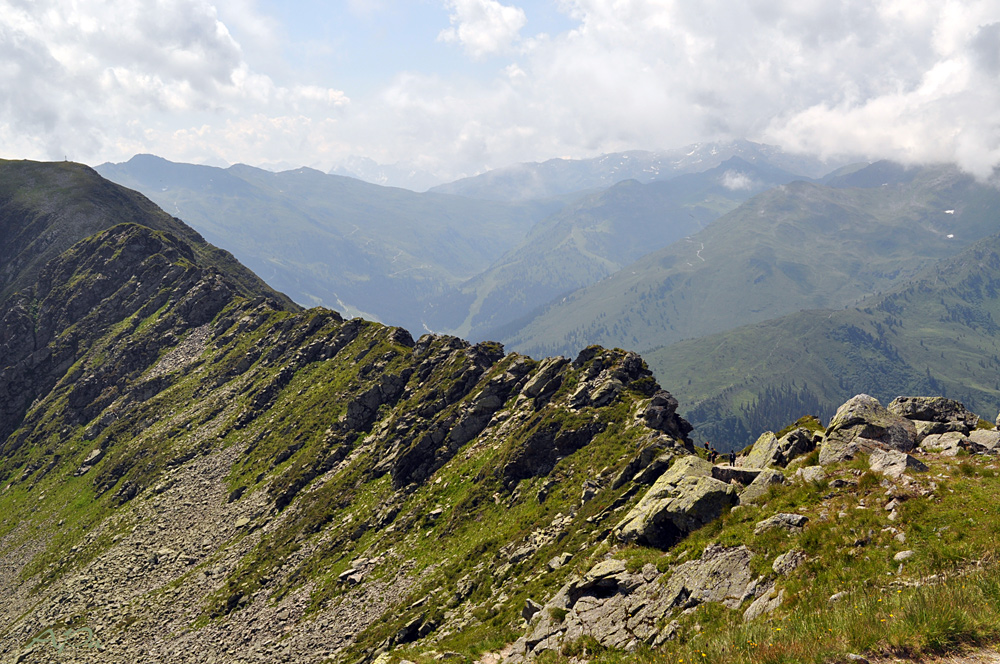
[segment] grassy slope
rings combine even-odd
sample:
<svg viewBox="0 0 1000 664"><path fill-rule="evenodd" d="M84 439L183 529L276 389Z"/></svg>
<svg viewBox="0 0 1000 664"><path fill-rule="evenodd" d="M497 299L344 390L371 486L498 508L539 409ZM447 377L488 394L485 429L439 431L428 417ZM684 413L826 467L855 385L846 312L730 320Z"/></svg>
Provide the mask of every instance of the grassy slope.
<svg viewBox="0 0 1000 664"><path fill-rule="evenodd" d="M659 379L673 387L684 411L703 435L739 447L751 441L752 432L776 426L807 403L816 406L824 417L850 396L864 391L884 401L901 394L946 394L991 417L1000 409L1000 326L1000 238L993 236L923 272L917 279L882 297L869 299L859 309L807 311L700 339L681 342L645 354ZM761 397L768 390L779 394L774 398ZM734 432L744 432L742 439L728 436Z"/></svg>
<svg viewBox="0 0 1000 664"><path fill-rule="evenodd" d="M865 459L827 469L828 477L821 482L773 487L765 504L737 509L697 532L666 554L636 548L617 553L637 567L649 561L663 568L676 561L697 557L708 544L745 545L754 553L754 570L766 577L775 577L769 566L776 556L795 548L807 553L807 562L787 578L777 578L777 588L785 590L786 600L774 613L748 623L742 617L745 605L733 611L719 605L703 604L691 613L668 616L680 621L679 637L659 650L627 654L601 650L584 641L564 650L573 655L590 645L594 662L722 662L764 664L846 661L846 653L908 657L959 651L964 647L996 643L1000 637L1000 574L995 557L1000 521L1000 507L995 498L1000 485L995 458L981 457L927 458L931 472L912 474L904 485L868 471ZM774 512L795 512L811 519L801 534L791 535L773 531L754 536L754 524ZM887 495L902 497L895 522L883 507L890 499ZM901 565L893 556L906 549L915 554ZM844 600L832 604L828 598L846 591ZM852 484L836 488L830 482L835 478ZM565 661L567 656L556 656L549 661Z"/></svg>
<svg viewBox="0 0 1000 664"><path fill-rule="evenodd" d="M996 232L996 216L1000 201L997 191L947 168L926 168L912 182L860 189L840 189L799 182L761 194L692 237L647 256L597 284L570 295L503 340L514 348L534 354L571 353L578 347L592 342L641 350L718 332L800 310L851 305L909 278L935 260L955 254L978 239Z"/></svg>

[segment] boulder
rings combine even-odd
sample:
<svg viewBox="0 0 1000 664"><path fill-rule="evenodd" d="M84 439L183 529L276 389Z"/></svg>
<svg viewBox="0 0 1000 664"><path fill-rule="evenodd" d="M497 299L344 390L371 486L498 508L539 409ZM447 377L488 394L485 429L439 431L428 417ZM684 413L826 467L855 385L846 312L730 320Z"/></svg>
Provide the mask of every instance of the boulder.
<svg viewBox="0 0 1000 664"><path fill-rule="evenodd" d="M800 532L808 521L808 517L799 514L787 513L779 513L757 523L753 534L757 535L775 529L782 529L793 533Z"/></svg>
<svg viewBox="0 0 1000 664"><path fill-rule="evenodd" d="M955 456L962 448L967 447L970 441L968 437L961 432L955 431L939 434L934 434L928 435L921 440L919 447L921 451L939 453L946 456Z"/></svg>
<svg viewBox="0 0 1000 664"><path fill-rule="evenodd" d="M718 518L726 508L735 505L738 501L736 487L712 478L712 464L694 455L689 455L677 459L669 470L659 477L643 498L613 530L618 539L624 542L635 542L666 549L686 534Z"/></svg>
<svg viewBox="0 0 1000 664"><path fill-rule="evenodd" d="M864 394L854 397L840 407L830 423L820 450L820 464L825 465L855 458L859 454L869 454L877 449L887 449L908 452L916 447L917 435L913 422L884 408L874 397Z"/></svg>
<svg viewBox="0 0 1000 664"><path fill-rule="evenodd" d="M651 563L638 572L629 572L622 561L612 559L600 562L584 575L571 579L534 615L524 641L524 653L529 659L546 650L558 650L565 644L589 635L605 647L631 651L643 644L658 646L676 635L678 624L674 621L664 624L674 610L694 607L704 602L718 602L734 609L746 600L758 594L759 586L750 567L752 553L744 546L732 547L708 546L699 559L681 563L662 576Z"/></svg>
<svg viewBox="0 0 1000 664"><path fill-rule="evenodd" d="M753 445L747 455L739 460L741 466L760 468L764 468L777 463L778 451L778 439L773 432L768 431L762 434Z"/></svg>
<svg viewBox="0 0 1000 664"><path fill-rule="evenodd" d="M827 476L822 466L807 466L798 469L794 475L795 479L804 482L817 482L822 480Z"/></svg>
<svg viewBox="0 0 1000 664"><path fill-rule="evenodd" d="M761 499L767 492L769 487L774 484L784 484L786 480L783 474L779 471L767 469L760 472L757 476L739 495L739 500L741 504L748 504L753 503Z"/></svg>
<svg viewBox="0 0 1000 664"><path fill-rule="evenodd" d="M968 437L966 445L967 449L972 453L995 454L1000 453L1000 431L980 429L971 432Z"/></svg>
<svg viewBox="0 0 1000 664"><path fill-rule="evenodd" d="M869 464L871 470L893 478L898 479L908 470L923 472L928 470L927 466L912 456L899 451L875 449L870 455Z"/></svg>
<svg viewBox="0 0 1000 664"><path fill-rule="evenodd" d="M805 551L793 549L775 558L772 564L772 570L777 574L781 576L786 576L799 567L806 559Z"/></svg>
<svg viewBox="0 0 1000 664"><path fill-rule="evenodd" d="M913 421L918 435L918 441L927 435L957 432L967 434L978 426L979 416L969 411L962 403L943 397L898 397L886 408L892 413Z"/></svg>
<svg viewBox="0 0 1000 664"><path fill-rule="evenodd" d="M704 550L701 558L683 563L674 568L668 581L662 586L665 596L672 599L670 603L674 606L689 608L704 602L717 602L734 609L755 593L756 585L750 564L753 554L745 546L729 547L711 545Z"/></svg>
<svg viewBox="0 0 1000 664"><path fill-rule="evenodd" d="M753 620L760 616L771 612L780 606L784 599L784 590L776 591L773 589L768 593L766 593L757 598L747 609L743 614L744 621L748 622Z"/></svg>

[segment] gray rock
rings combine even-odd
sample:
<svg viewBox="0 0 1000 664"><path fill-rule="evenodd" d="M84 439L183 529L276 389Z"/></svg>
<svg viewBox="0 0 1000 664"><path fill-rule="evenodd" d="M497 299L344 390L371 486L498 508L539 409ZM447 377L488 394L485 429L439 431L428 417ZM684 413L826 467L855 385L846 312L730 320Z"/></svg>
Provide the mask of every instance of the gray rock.
<svg viewBox="0 0 1000 664"><path fill-rule="evenodd" d="M940 453L946 456L955 456L961 449L969 444L969 438L961 432L956 431L937 434L926 435L921 441L919 447L922 451L929 452Z"/></svg>
<svg viewBox="0 0 1000 664"><path fill-rule="evenodd" d="M692 454L677 459L668 471L659 478L639 502L613 530L618 539L624 542L635 542L666 549L684 535L718 518L725 508L735 505L738 499L736 488L711 477L712 464Z"/></svg>
<svg viewBox="0 0 1000 664"><path fill-rule="evenodd" d="M746 610L743 615L744 621L751 621L762 615L769 613L773 611L780 606L784 599L784 589L776 592L772 588L771 592L763 594L754 601Z"/></svg>
<svg viewBox="0 0 1000 664"><path fill-rule="evenodd" d="M768 431L762 434L753 445L751 449L746 456L741 459L741 465L749 467L762 468L775 464L778 457L778 440L773 432Z"/></svg>
<svg viewBox="0 0 1000 664"><path fill-rule="evenodd" d="M912 558L916 553L912 550L907 550L898 552L894 555L893 560L897 562L901 562Z"/></svg>
<svg viewBox="0 0 1000 664"><path fill-rule="evenodd" d="M801 550L793 549L775 558L772 564L772 570L777 574L781 576L786 576L799 567L807 558L805 552Z"/></svg>
<svg viewBox="0 0 1000 664"><path fill-rule="evenodd" d="M760 436L746 456L741 459L741 465L748 467L761 468L772 466L785 467L792 460L815 449L815 444L812 432L803 428L797 428L779 439L771 432L766 432Z"/></svg>
<svg viewBox="0 0 1000 664"><path fill-rule="evenodd" d="M742 467L727 465L714 465L711 471L712 477L720 481L727 483L735 482L745 486L749 485L759 476L763 469L755 467Z"/></svg>
<svg viewBox="0 0 1000 664"><path fill-rule="evenodd" d="M778 513L756 524L754 534L760 534L769 530L778 528L786 530L790 532L800 532L804 526L808 521L808 517L799 514L785 513Z"/></svg>
<svg viewBox="0 0 1000 664"><path fill-rule="evenodd" d="M889 449L908 453L916 446L917 434L913 422L889 411L871 396L862 394L854 397L840 407L830 423L820 450L820 464L825 465L855 458L859 454L868 454L877 449Z"/></svg>
<svg viewBox="0 0 1000 664"><path fill-rule="evenodd" d="M713 602L720 603L732 609L737 608L745 600L752 595L756 587L750 564L753 554L744 546L727 548L718 546L708 546L700 559L686 562L674 568L668 581L663 587L664 594L671 599L671 604L688 608L704 602Z"/></svg>
<svg viewBox="0 0 1000 664"><path fill-rule="evenodd" d="M760 472L757 476L739 495L739 500L741 504L751 504L761 499L767 492L770 486L776 484L784 484L786 481L785 476L779 471L768 469Z"/></svg>
<svg viewBox="0 0 1000 664"><path fill-rule="evenodd" d="M835 594L828 598L828 604L832 605L845 599L849 596L849 592L843 591Z"/></svg>
<svg viewBox="0 0 1000 664"><path fill-rule="evenodd" d="M797 470L794 477L801 482L817 482L823 480L826 476L824 469L820 466L807 466Z"/></svg>
<svg viewBox="0 0 1000 664"><path fill-rule="evenodd" d="M986 454L996 454L1000 453L1000 431L981 429L970 432L966 446L970 452Z"/></svg>
<svg viewBox="0 0 1000 664"><path fill-rule="evenodd" d="M918 472L924 472L928 470L927 466L912 456L899 451L876 449L870 454L869 465L871 470L896 479L900 478L908 469Z"/></svg>
<svg viewBox="0 0 1000 664"><path fill-rule="evenodd" d="M521 613L522 616L525 620L530 622L533 617L544 607L530 598L526 600L526 601Z"/></svg>

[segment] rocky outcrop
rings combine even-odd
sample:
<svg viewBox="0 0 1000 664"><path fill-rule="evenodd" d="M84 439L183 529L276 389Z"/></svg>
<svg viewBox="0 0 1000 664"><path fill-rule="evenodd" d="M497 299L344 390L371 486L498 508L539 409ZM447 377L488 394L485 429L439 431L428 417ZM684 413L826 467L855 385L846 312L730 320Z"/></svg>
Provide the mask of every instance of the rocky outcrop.
<svg viewBox="0 0 1000 664"><path fill-rule="evenodd" d="M859 454L868 454L877 449L889 449L906 452L913 450L917 441L916 427L910 420L890 412L871 396L862 394L853 398L840 407L828 426L820 451L820 464L824 465L854 458Z"/></svg>
<svg viewBox="0 0 1000 664"><path fill-rule="evenodd" d="M969 411L962 403L943 397L896 397L887 408L889 412L912 421L915 426L918 442L928 435L955 432L967 434L976 429L979 421L978 415Z"/></svg>
<svg viewBox="0 0 1000 664"><path fill-rule="evenodd" d="M640 501L613 530L616 537L623 542L635 542L666 549L685 534L717 518L723 511L737 503L737 489L730 484L712 478L712 464L695 456L679 457L670 468L657 480Z"/></svg>
<svg viewBox="0 0 1000 664"><path fill-rule="evenodd" d="M786 467L790 461L815 449L818 438L809 430L804 428L796 428L779 438L772 432L766 432L760 436L746 455L736 460L738 465L754 468L766 468L770 466Z"/></svg>

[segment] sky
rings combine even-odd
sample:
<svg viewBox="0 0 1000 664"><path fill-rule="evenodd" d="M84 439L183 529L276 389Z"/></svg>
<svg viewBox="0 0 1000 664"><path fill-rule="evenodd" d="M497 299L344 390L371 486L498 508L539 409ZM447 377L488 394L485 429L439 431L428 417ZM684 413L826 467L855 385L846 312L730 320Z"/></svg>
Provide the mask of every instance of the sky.
<svg viewBox="0 0 1000 664"><path fill-rule="evenodd" d="M354 156L427 172L444 181L519 162L562 157L580 158L629 149L668 149L704 141L746 138L824 157L852 154L911 162L950 161L984 179L1000 164L1000 0L228 0L0 0L0 157L72 160L95 164L151 153L182 162L328 169Z"/></svg>

